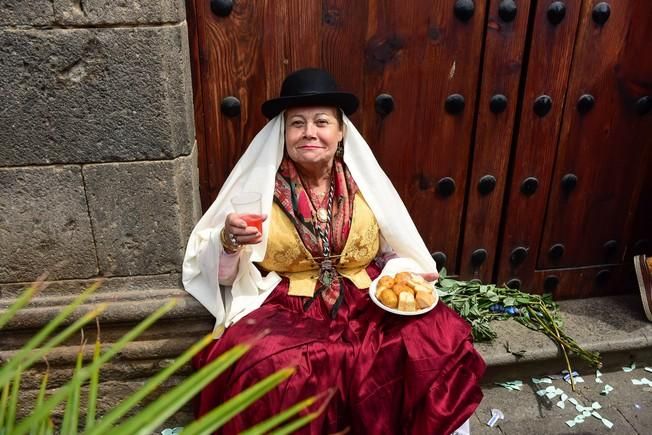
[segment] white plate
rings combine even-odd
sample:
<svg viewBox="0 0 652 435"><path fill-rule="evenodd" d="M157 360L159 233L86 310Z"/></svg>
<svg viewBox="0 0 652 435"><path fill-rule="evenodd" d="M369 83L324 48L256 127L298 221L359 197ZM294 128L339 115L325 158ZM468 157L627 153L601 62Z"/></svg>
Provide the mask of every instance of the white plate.
<svg viewBox="0 0 652 435"><path fill-rule="evenodd" d="M377 305L384 310L394 314L406 316L414 316L423 314L429 312L436 306L439 301L438 293L433 290L433 294L435 298L435 302L430 307L411 312L407 311L403 311L385 306L385 305L376 298L376 290L378 282L382 276L389 276L393 277L397 272L406 271L414 272L415 270L412 265L399 258L400 259L393 259L389 261L379 276L373 280L369 288L369 294L372 301ZM430 283L428 284L434 288L434 284Z"/></svg>

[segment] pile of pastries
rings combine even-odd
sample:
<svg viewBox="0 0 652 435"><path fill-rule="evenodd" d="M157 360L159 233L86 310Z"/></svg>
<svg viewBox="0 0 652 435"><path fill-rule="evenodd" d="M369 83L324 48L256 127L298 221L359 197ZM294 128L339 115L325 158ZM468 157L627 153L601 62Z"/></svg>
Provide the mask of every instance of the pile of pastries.
<svg viewBox="0 0 652 435"><path fill-rule="evenodd" d="M409 272L400 272L393 276L386 275L380 278L377 284L376 291L376 298L385 306L402 311L411 312L431 307L436 301L432 285L419 275L413 274Z"/></svg>

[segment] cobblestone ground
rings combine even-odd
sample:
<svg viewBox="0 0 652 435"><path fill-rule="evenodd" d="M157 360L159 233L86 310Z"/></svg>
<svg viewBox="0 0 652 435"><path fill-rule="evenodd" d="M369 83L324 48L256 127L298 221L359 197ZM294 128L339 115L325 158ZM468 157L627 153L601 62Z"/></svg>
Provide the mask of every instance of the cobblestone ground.
<svg viewBox="0 0 652 435"><path fill-rule="evenodd" d="M601 383L596 382L596 373L580 373L585 382L578 383L574 393L569 384L560 379L553 379L551 384L541 383L536 385L531 378L500 379L506 381L522 380L523 384L520 391L512 391L497 385L488 385L483 388L485 396L472 420L471 433L475 435L482 434L619 434L633 434L646 435L652 433L652 385L633 385L632 380L646 378L652 381L652 372L646 371L644 367L652 367L652 360L647 361L636 361L636 368L630 372L624 372L620 366L602 370ZM580 405L588 407L597 402L601 407L595 411L614 424L610 430L598 419L593 416L586 417L584 422L571 427L565 423L582 413L568 400L573 397ZM550 399L545 396L540 396L535 392L549 387L562 390L570 398L564 402L564 410L556 405L560 400L560 395ZM504 415L504 420L500 420L493 428L486 425L494 408L500 410ZM614 388L608 395L600 395L607 384ZM627 361L622 366L629 366L631 362Z"/></svg>

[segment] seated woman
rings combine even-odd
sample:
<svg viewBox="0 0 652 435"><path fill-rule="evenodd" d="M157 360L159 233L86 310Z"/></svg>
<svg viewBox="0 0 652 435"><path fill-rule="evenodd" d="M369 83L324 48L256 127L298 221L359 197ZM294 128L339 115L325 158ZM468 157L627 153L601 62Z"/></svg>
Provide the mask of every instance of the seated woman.
<svg viewBox="0 0 652 435"><path fill-rule="evenodd" d="M282 84L281 97L264 102L262 110L271 121L258 133L226 181L217 198L195 228L189 241L183 268L184 286L217 318L217 326L226 326L223 335L194 359L196 366L202 367L239 342L269 331L228 373L224 373L200 394L198 416L203 414L277 370L291 365L298 369L293 376L224 426L222 433L237 433L305 398L333 388L337 389L326 410L301 433L320 434L348 430L357 434L449 434L467 422L483 396L478 384L486 366L472 344L469 325L442 302L421 316L400 316L383 310L371 301L367 288L379 274L387 258L396 256L411 260L415 270L432 280L437 278L436 266L394 187L379 166L366 142L347 118L359 106L356 96L338 91L334 79L322 69L303 69L289 75ZM263 213L267 216L262 232L248 225L231 207L231 199L242 192L261 192Z"/></svg>

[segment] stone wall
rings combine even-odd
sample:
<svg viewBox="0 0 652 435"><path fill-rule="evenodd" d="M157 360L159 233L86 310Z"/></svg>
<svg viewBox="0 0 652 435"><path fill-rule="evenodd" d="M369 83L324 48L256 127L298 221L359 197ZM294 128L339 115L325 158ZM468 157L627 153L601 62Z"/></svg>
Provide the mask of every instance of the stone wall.
<svg viewBox="0 0 652 435"><path fill-rule="evenodd" d="M112 393L130 389L116 386L138 382L167 358L171 358L211 327L209 315L180 288L180 271L186 240L200 214L188 36L183 0L145 0L123 1L93 0L0 0L0 310L7 306L26 285L47 269L51 284L9 325L0 332L0 360L6 357L96 277L108 278L96 297L79 311L87 310L98 301L110 301L113 307L102 317L103 339L108 342L171 297L181 298L180 306L115 362L110 375L102 380L113 387L104 391L108 401L116 400ZM53 370L68 371L79 337L58 349Z"/></svg>

